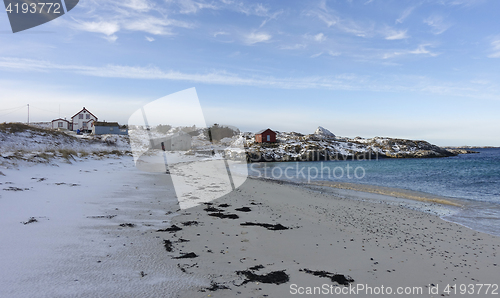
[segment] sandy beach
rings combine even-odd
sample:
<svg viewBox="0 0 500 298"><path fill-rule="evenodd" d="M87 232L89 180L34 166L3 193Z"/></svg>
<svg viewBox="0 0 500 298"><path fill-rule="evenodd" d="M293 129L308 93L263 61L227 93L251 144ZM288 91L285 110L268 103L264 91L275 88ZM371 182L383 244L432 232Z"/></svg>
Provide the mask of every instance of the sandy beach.
<svg viewBox="0 0 500 298"><path fill-rule="evenodd" d="M130 156L97 160L81 160L72 164L22 166L18 168L2 169L0 207L0 217L2 225L0 251L0 297L286 297L298 295L319 296L342 293L365 298L386 292L389 286L393 294L403 291L400 296L419 297L437 297L443 295L447 285L456 285L449 294L460 293L460 285L474 284L475 296L491 296L495 286L490 287L488 295L475 284L498 284L500 239L442 220L438 216L407 208L410 204L383 195L315 185L302 185L249 178L234 191L216 200L188 209L180 210L169 176L161 173L145 173L136 169ZM439 206L431 202L418 202L423 209Z"/></svg>
<svg viewBox="0 0 500 298"><path fill-rule="evenodd" d="M287 297L316 290L316 296L334 294L344 288L355 287L358 291L347 293L354 296L371 296L390 287L394 295L401 289L401 296L436 297L448 294L444 291L447 285L455 285L458 296L460 284L498 284L499 267L497 254L500 249L500 242L498 237L476 232L456 224L447 222L434 215L412 210L402 206L358 200L366 197L385 199L380 195L363 193L351 190L342 190L300 186L253 179L248 179L237 191L206 205L186 210L172 220L175 226L183 229L173 232L157 232L172 243L171 252L166 253L172 257L193 256L197 257L178 259L178 266L184 273L205 277L207 281L206 288L195 288L179 293L179 297ZM331 281L334 275L343 275L347 281L355 280L344 285ZM258 280L267 277L277 277L277 284L263 282ZM284 272L283 277L276 272ZM259 225L244 225L251 223Z"/></svg>

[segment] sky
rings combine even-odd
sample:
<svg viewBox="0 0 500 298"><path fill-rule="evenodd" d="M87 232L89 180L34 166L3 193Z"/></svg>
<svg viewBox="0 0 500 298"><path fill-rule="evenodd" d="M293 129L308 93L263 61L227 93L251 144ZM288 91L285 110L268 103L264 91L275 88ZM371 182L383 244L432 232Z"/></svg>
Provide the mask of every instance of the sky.
<svg viewBox="0 0 500 298"><path fill-rule="evenodd" d="M27 104L30 104L30 121L49 121L61 117L69 118L85 107L102 120L126 123L131 115L143 106L164 96L195 87L207 124L218 123L236 126L244 131L257 131L268 127L275 130L313 133L318 126L323 126L337 135L366 138L380 136L425 140L441 146L499 146L500 110L500 27L498 22L499 0L312 0L308 1L174 0L82 0L73 10L51 22L13 34L6 13L0 13L0 121L27 122Z"/></svg>

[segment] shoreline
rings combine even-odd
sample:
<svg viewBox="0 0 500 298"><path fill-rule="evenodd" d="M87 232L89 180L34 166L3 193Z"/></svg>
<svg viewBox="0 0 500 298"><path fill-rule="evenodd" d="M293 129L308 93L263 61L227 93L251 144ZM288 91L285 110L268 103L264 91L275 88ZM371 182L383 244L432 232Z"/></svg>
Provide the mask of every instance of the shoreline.
<svg viewBox="0 0 500 298"><path fill-rule="evenodd" d="M321 181L302 182L249 176L250 179L255 179L265 181L288 184L320 191L330 193L334 190L347 191L342 194L356 200L365 200L389 204L399 205L411 209L435 215L446 221L463 226L474 231L488 234L494 236L500 237L499 224L494 225L491 221L486 223L480 222L485 219L478 217L482 214L487 219L491 216L491 212L497 212L496 217L500 216L500 211L497 205L487 202L477 202L468 200L464 198L459 198L447 197L424 192L392 187L387 187L370 184L343 182ZM478 214L470 213L479 209L488 209Z"/></svg>
<svg viewBox="0 0 500 298"><path fill-rule="evenodd" d="M465 199L459 199L446 197L424 192L391 187L387 187L370 184L355 183L347 182L336 182L324 180L325 181L318 180L307 182L302 182L261 177L248 176L248 178L272 182L282 183L299 186L308 187L312 187L316 186L321 187L326 187L336 189L340 189L349 190L366 193L382 195L391 197L423 202L452 206L461 208L465 206L463 203L457 202Z"/></svg>
<svg viewBox="0 0 500 298"><path fill-rule="evenodd" d="M424 202L434 203L444 205L449 205L455 207L464 207L464 204L458 203L460 202L455 202L452 198L448 198L428 193L397 188L386 187L368 184L355 183L341 182L337 182L321 181L316 183L312 182L311 184L321 186L325 186L340 189L352 190L364 192L389 196L397 198L401 198L406 199Z"/></svg>

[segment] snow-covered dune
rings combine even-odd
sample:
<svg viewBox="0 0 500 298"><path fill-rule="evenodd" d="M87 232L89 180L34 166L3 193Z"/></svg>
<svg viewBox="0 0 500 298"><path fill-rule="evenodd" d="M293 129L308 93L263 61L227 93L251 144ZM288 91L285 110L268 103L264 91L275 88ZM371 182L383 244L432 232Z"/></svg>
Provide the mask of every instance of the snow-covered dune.
<svg viewBox="0 0 500 298"><path fill-rule="evenodd" d="M45 163L51 162L54 159L59 159L72 160L76 158L85 158L89 156L102 157L109 155L117 155L130 154L131 149L128 140L128 136L114 135L103 135L99 136L85 135L80 135L48 129L43 129L18 123L4 123L0 125L0 163L4 163L22 161Z"/></svg>

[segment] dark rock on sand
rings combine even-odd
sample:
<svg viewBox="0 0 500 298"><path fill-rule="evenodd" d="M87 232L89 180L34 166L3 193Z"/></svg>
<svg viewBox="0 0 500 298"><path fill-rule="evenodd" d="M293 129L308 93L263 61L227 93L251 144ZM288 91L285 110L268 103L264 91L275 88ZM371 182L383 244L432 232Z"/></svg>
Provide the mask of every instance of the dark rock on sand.
<svg viewBox="0 0 500 298"><path fill-rule="evenodd" d="M256 271L257 271L264 268L264 266L262 265L255 265L257 266L250 267L249 270Z"/></svg>
<svg viewBox="0 0 500 298"><path fill-rule="evenodd" d="M249 270L245 270L247 271L237 271L236 273L239 275L244 275L247 279L243 281L244 282L240 285L243 285L249 282L258 282L272 284L280 284L285 283L289 281L289 275L285 273L285 270L281 271L275 271L264 275L260 275L256 274Z"/></svg>
<svg viewBox="0 0 500 298"><path fill-rule="evenodd" d="M234 214L224 214L220 212L218 213L211 213L207 214L210 216L217 217L223 219L227 218L232 219L238 219L239 217L238 215Z"/></svg>
<svg viewBox="0 0 500 298"><path fill-rule="evenodd" d="M118 226L125 227L135 227L135 224L131 223L123 223Z"/></svg>
<svg viewBox="0 0 500 298"><path fill-rule="evenodd" d="M340 274L336 274L325 271L315 271L307 269L302 269L298 271L303 271L309 274L320 277L329 278L333 282L335 282L341 285L347 286L355 280L350 277L351 276L347 276Z"/></svg>
<svg viewBox="0 0 500 298"><path fill-rule="evenodd" d="M211 286L206 288L201 289L200 292L211 291L215 291L223 289L230 289L230 288L224 285L216 283L217 282L211 281Z"/></svg>
<svg viewBox="0 0 500 298"><path fill-rule="evenodd" d="M174 232L182 230L183 229L175 225L173 225L169 228L156 230L158 231L156 232Z"/></svg>
<svg viewBox="0 0 500 298"><path fill-rule="evenodd" d="M164 246L166 250L166 251L171 252L173 251L173 246L171 241L169 240L164 240L163 243L164 241Z"/></svg>
<svg viewBox="0 0 500 298"><path fill-rule="evenodd" d="M38 220L34 217L30 217L28 221L24 222L21 222L25 225L32 223L38 222Z"/></svg>
<svg viewBox="0 0 500 298"><path fill-rule="evenodd" d="M118 215L102 215L100 216L87 216L87 218L100 219L111 219L117 216Z"/></svg>
<svg viewBox="0 0 500 298"><path fill-rule="evenodd" d="M219 209L214 207L208 207L204 209L204 211L209 212L221 212L225 211L223 209Z"/></svg>
<svg viewBox="0 0 500 298"><path fill-rule="evenodd" d="M280 224L274 224L276 225L264 223L258 223L246 222L239 225L244 226L260 226L265 228L269 230L286 230L290 228L284 226Z"/></svg>
<svg viewBox="0 0 500 298"><path fill-rule="evenodd" d="M197 225L200 223L196 221L185 221L187 222L182 222L183 227L184 226L189 226L194 225L198 226Z"/></svg>
<svg viewBox="0 0 500 298"><path fill-rule="evenodd" d="M178 257L173 257L173 259L178 259L195 258L199 256L194 253L195 252L191 252L189 253L185 253Z"/></svg>
<svg viewBox="0 0 500 298"><path fill-rule="evenodd" d="M242 208L238 208L234 209L237 211L244 212L250 212L251 210L251 208L247 207L240 207Z"/></svg>

